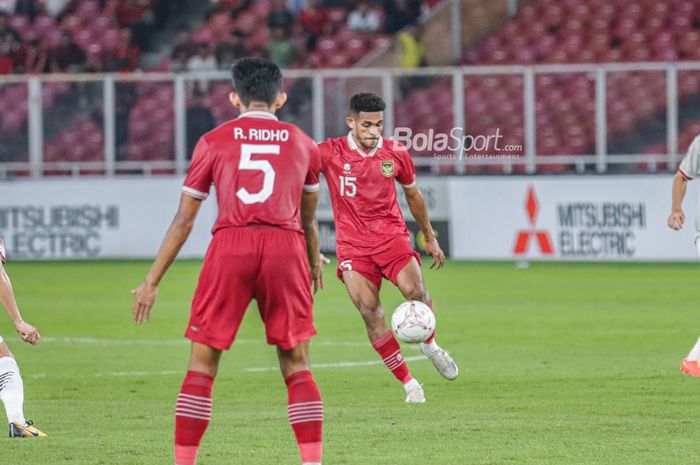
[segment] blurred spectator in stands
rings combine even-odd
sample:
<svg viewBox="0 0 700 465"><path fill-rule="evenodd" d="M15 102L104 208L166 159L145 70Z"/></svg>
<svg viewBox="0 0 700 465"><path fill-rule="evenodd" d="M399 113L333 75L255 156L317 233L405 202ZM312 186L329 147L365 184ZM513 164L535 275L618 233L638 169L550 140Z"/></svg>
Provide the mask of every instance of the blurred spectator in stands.
<svg viewBox="0 0 700 465"><path fill-rule="evenodd" d="M42 0L43 10L49 15L55 18L62 14L70 2L70 0Z"/></svg>
<svg viewBox="0 0 700 465"><path fill-rule="evenodd" d="M115 71L132 72L139 68L141 55L140 49L133 43L131 31L125 28L120 30L119 41L116 47L107 61L106 67L108 71Z"/></svg>
<svg viewBox="0 0 700 465"><path fill-rule="evenodd" d="M210 46L206 43L202 42L197 45L197 53L188 60L188 71L199 72L213 71L217 70L217 66L216 59L212 53Z"/></svg>
<svg viewBox="0 0 700 465"><path fill-rule="evenodd" d="M184 51L188 58L196 53L196 45L192 37L191 29L185 24L183 24L178 27L177 41L172 51L171 56L173 59L176 55L180 55L180 51Z"/></svg>
<svg viewBox="0 0 700 465"><path fill-rule="evenodd" d="M271 30L274 28L281 28L284 32L287 35L291 34L292 28L295 24L295 20L294 16L287 8L284 0L273 0L271 9L268 15L267 22L268 26Z"/></svg>
<svg viewBox="0 0 700 465"><path fill-rule="evenodd" d="M399 67L404 68L414 68L427 66L427 46L423 40L424 30L421 24L406 29L398 33L396 37L399 50Z"/></svg>
<svg viewBox="0 0 700 465"><path fill-rule="evenodd" d="M15 61L12 54L11 50L13 46L13 43L16 43L10 34L5 34L4 36L0 36L0 75L4 75L13 73L15 69Z"/></svg>
<svg viewBox="0 0 700 465"><path fill-rule="evenodd" d="M3 13L7 15L11 15L15 14L16 6L16 0L0 0L0 13Z"/></svg>
<svg viewBox="0 0 700 465"><path fill-rule="evenodd" d="M362 33L371 33L379 31L381 24L381 20L377 11L371 9L367 1L360 1L352 12L348 15L347 22L347 27L355 32Z"/></svg>
<svg viewBox="0 0 700 465"><path fill-rule="evenodd" d="M24 61L21 65L20 72L30 74L43 73L47 73L50 71L49 67L48 54L45 48L41 46L40 42L36 39L33 39L26 42L24 49Z"/></svg>
<svg viewBox="0 0 700 465"><path fill-rule="evenodd" d="M197 47L197 54L191 57L188 62L187 70L193 72L208 72L217 70L217 62L208 43L201 42ZM209 87L209 81L206 79L201 79L194 84L194 91L207 92Z"/></svg>
<svg viewBox="0 0 700 465"><path fill-rule="evenodd" d="M105 71L104 65L100 57L97 53L88 52L86 56L86 60L83 68L83 72L90 73L100 73ZM92 89L92 85L90 88Z"/></svg>
<svg viewBox="0 0 700 465"><path fill-rule="evenodd" d="M7 40L8 34L14 40L21 43L21 37L19 33L15 29L10 26L9 21L9 15L5 13L0 12L0 42Z"/></svg>
<svg viewBox="0 0 700 465"><path fill-rule="evenodd" d="M190 160L196 144L200 137L214 128L216 124L212 113L208 107L204 105L203 96L200 92L194 92L190 99L186 112L187 155Z"/></svg>
<svg viewBox="0 0 700 465"><path fill-rule="evenodd" d="M152 30L155 21L152 9L151 0L110 0L108 8L108 11L113 11L120 25L120 26L131 28L134 42L143 52L149 50Z"/></svg>
<svg viewBox="0 0 700 465"><path fill-rule="evenodd" d="M275 27L270 30L270 39L266 46L266 51L269 59L275 62L281 68L287 68L298 58L299 52L297 45L285 31L282 27Z"/></svg>
<svg viewBox="0 0 700 465"><path fill-rule="evenodd" d="M405 29L396 35L398 50L398 62L400 68L409 69L414 69L420 67L427 66L427 47L423 39L424 31L422 25L416 25ZM425 85L427 79L423 76L405 76L400 79L399 84L401 91L404 96L414 89Z"/></svg>
<svg viewBox="0 0 700 465"><path fill-rule="evenodd" d="M311 51L315 50L318 37L322 35L324 26L329 22L329 16L327 11L319 6L317 0L307 0L307 7L299 13L298 22L306 41L307 50Z"/></svg>
<svg viewBox="0 0 700 465"><path fill-rule="evenodd" d="M219 70L230 70L233 62L247 55L247 51L243 43L243 39L241 33L237 31L232 31L226 40L222 41L215 47L214 54L216 58Z"/></svg>
<svg viewBox="0 0 700 465"><path fill-rule="evenodd" d="M232 17L237 15L251 6L253 0L213 0L210 2L214 5L206 11L205 18L207 20L213 15L222 12L228 12Z"/></svg>
<svg viewBox="0 0 700 465"><path fill-rule="evenodd" d="M188 64L190 57L189 53L186 49L182 48L177 50L174 54L171 59L170 66L170 71L175 72L184 72L188 70Z"/></svg>
<svg viewBox="0 0 700 465"><path fill-rule="evenodd" d="M58 45L50 52L51 72L80 72L85 62L85 55L81 48L75 43L70 35L66 30L61 33Z"/></svg>
<svg viewBox="0 0 700 465"><path fill-rule="evenodd" d="M417 0L386 0L384 4L385 32L391 34L395 33L407 26L416 24L421 13L421 1Z"/></svg>
<svg viewBox="0 0 700 465"><path fill-rule="evenodd" d="M286 7L296 18L303 10L308 8L309 2L308 0L286 0Z"/></svg>
<svg viewBox="0 0 700 465"><path fill-rule="evenodd" d="M15 15L20 15L27 16L30 23L33 23L36 17L42 10L40 0L17 0L15 10Z"/></svg>

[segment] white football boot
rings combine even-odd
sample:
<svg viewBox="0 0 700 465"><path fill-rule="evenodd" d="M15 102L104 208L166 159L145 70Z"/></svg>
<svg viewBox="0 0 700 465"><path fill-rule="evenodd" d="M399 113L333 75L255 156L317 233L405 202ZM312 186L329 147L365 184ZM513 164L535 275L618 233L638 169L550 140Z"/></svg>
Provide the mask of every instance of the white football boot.
<svg viewBox="0 0 700 465"><path fill-rule="evenodd" d="M426 357L430 360L441 375L446 379L451 381L457 378L459 371L457 364L451 356L443 349L436 345L434 349L424 344L421 344L421 350Z"/></svg>

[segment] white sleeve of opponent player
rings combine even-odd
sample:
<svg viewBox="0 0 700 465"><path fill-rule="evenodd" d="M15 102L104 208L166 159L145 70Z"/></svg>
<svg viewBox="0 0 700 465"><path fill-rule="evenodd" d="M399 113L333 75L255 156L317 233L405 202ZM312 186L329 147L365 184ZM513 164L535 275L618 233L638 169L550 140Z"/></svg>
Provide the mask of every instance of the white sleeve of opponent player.
<svg viewBox="0 0 700 465"><path fill-rule="evenodd" d="M700 136L697 136L693 141L688 149L686 155L680 164L679 171L687 180L691 180L700 175Z"/></svg>

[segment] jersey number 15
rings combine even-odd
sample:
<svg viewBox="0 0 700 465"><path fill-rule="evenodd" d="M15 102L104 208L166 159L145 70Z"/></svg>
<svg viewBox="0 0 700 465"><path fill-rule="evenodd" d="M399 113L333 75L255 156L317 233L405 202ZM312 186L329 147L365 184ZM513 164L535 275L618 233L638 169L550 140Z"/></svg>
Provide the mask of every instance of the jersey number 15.
<svg viewBox="0 0 700 465"><path fill-rule="evenodd" d="M254 154L269 155L280 155L280 145L265 145L241 144L241 155L238 167L239 170L263 171L263 184L261 190L255 193L250 193L247 189L243 187L238 190L236 194L241 201L245 204L263 203L272 195L274 187L275 176L276 174L272 165L266 160L252 160L250 156Z"/></svg>
<svg viewBox="0 0 700 465"><path fill-rule="evenodd" d="M340 195L348 197L355 197L357 189L355 183L357 179L356 177L344 176L340 176Z"/></svg>

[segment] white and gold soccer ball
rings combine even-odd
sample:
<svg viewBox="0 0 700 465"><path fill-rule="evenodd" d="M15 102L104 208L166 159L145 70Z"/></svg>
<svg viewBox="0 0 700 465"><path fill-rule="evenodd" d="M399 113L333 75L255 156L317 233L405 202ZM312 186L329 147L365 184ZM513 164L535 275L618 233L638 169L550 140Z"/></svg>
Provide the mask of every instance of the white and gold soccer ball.
<svg viewBox="0 0 700 465"><path fill-rule="evenodd" d="M436 322L434 314L430 308L425 303L418 301L407 301L398 306L393 313L391 320L392 329L396 337L401 341L414 344L423 342L429 338L435 330Z"/></svg>

